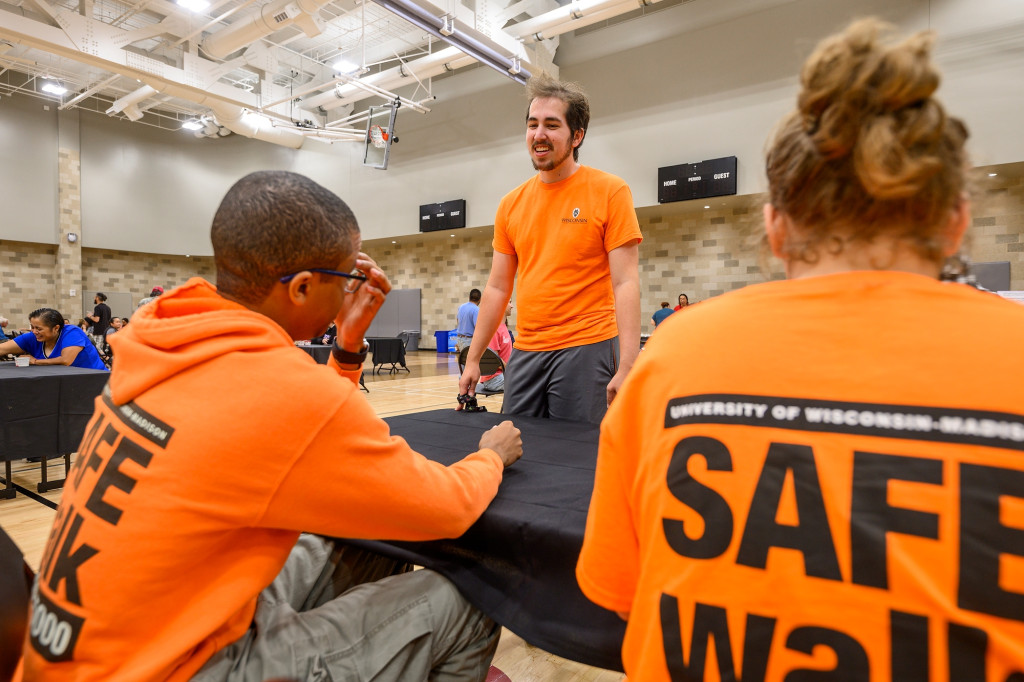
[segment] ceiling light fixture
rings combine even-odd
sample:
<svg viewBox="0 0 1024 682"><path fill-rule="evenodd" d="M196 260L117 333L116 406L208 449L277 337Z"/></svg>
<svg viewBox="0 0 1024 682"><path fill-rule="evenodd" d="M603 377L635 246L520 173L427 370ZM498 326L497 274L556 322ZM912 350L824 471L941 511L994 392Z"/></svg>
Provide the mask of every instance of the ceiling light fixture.
<svg viewBox="0 0 1024 682"><path fill-rule="evenodd" d="M178 5L193 12L201 12L210 6L210 3L206 0L176 0Z"/></svg>
<svg viewBox="0 0 1024 682"><path fill-rule="evenodd" d="M988 177L995 177L999 174L995 173L990 173L989 172Z"/></svg>
<svg viewBox="0 0 1024 682"><path fill-rule="evenodd" d="M54 81L45 81L41 87L42 91L59 96L61 96L67 93L67 88L63 86L59 83Z"/></svg>
<svg viewBox="0 0 1024 682"><path fill-rule="evenodd" d="M360 70L360 66L346 59L339 59L331 65L333 70L336 72L346 74L352 74Z"/></svg>
<svg viewBox="0 0 1024 682"><path fill-rule="evenodd" d="M503 55L495 48L481 41L484 36L476 37L472 29L460 27L456 27L454 19L435 16L418 5L412 0L372 0L377 4L385 8L414 25L488 66L514 81L524 85L533 74L521 66L519 57Z"/></svg>
<svg viewBox="0 0 1024 682"><path fill-rule="evenodd" d="M195 119L191 119L182 123L182 129L193 131L201 130L204 126L199 120Z"/></svg>

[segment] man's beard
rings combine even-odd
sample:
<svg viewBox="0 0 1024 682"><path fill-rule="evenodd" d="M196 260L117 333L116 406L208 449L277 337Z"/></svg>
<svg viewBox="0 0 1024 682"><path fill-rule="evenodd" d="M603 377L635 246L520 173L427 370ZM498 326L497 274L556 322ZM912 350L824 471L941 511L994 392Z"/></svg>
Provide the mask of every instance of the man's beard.
<svg viewBox="0 0 1024 682"><path fill-rule="evenodd" d="M573 151L572 147L569 147L563 155L555 161L549 158L540 163L532 156L530 157L534 170L541 171L550 171L557 167L564 162Z"/></svg>

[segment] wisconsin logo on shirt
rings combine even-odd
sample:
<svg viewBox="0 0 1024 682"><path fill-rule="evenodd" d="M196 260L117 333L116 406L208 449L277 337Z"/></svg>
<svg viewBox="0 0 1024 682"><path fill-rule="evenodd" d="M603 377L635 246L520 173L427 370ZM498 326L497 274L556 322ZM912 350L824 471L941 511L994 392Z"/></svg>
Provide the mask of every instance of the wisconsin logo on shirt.
<svg viewBox="0 0 1024 682"><path fill-rule="evenodd" d="M585 218L579 218L581 210L579 207L573 209L572 214L572 218L562 218L562 223L587 223L589 219Z"/></svg>

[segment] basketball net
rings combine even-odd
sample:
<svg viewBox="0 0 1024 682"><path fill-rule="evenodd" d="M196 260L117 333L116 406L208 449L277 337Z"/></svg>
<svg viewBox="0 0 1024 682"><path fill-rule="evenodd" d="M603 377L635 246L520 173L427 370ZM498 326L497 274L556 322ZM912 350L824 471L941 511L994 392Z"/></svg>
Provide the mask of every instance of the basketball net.
<svg viewBox="0 0 1024 682"><path fill-rule="evenodd" d="M388 134L381 126L377 125L370 128L370 139L375 148L383 148L386 146L388 138Z"/></svg>

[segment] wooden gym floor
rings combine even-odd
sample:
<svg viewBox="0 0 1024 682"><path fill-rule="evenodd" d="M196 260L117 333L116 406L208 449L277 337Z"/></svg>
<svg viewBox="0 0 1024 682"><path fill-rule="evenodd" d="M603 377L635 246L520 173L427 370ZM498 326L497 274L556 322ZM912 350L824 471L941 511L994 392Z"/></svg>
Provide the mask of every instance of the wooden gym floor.
<svg viewBox="0 0 1024 682"><path fill-rule="evenodd" d="M369 393L362 392L381 418L444 408L454 408L458 391L458 366L454 354L438 354L433 350L409 352L406 361L411 372L371 374L368 361L365 380ZM507 674L513 682L620 682L625 678L619 673L590 667L560 658L528 644L508 630L504 630L493 664ZM37 569L56 511L20 492L14 500L0 500L0 525L20 547L32 567ZM39 465L21 461L14 462L13 477L15 483L34 492L40 479ZM502 398L501 394L478 399L490 411L501 411ZM49 479L61 478L63 474L63 459L56 459L49 462ZM61 491L57 490L40 495L55 504L59 502Z"/></svg>

